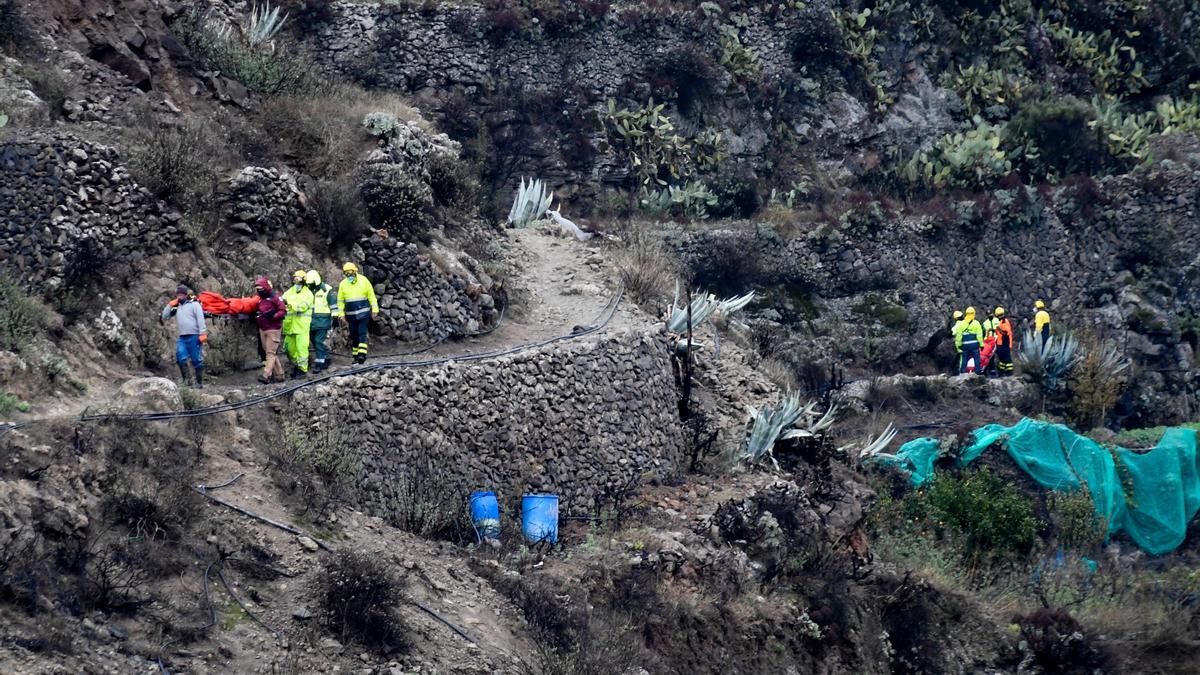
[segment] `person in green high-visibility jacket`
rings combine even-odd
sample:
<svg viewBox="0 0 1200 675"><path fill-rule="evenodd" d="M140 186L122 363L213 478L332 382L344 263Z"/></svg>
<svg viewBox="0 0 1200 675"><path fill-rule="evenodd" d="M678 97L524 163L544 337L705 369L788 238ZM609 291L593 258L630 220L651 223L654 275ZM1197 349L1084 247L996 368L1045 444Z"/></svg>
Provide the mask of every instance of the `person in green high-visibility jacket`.
<svg viewBox="0 0 1200 675"><path fill-rule="evenodd" d="M337 292L331 285L323 282L318 271L314 270L308 270L305 281L307 286L314 296L313 315L310 330L310 341L315 351L314 368L318 373L324 370L329 366L330 361L328 357L327 336L332 327L333 319L342 315L337 303Z"/></svg>
<svg viewBox="0 0 1200 675"><path fill-rule="evenodd" d="M284 337L285 348L293 364L292 378L305 376L308 371L308 363L309 341L314 301L314 296L305 283L307 275L305 270L297 270L293 276L293 285L281 296L287 308L282 330Z"/></svg>
<svg viewBox="0 0 1200 675"><path fill-rule="evenodd" d="M959 340L961 332L965 325L963 318L963 312L959 310L954 310L952 316L952 320L950 326L950 334L955 346L956 351L955 360L953 364L952 373L957 374L961 368L962 360Z"/></svg>
<svg viewBox="0 0 1200 675"><path fill-rule="evenodd" d="M956 336L955 343L961 354L960 374L967 373L969 367L973 367L975 372L979 372L981 360L981 348L984 338L982 325L976 319L976 311L974 307L968 307L965 311L962 328Z"/></svg>

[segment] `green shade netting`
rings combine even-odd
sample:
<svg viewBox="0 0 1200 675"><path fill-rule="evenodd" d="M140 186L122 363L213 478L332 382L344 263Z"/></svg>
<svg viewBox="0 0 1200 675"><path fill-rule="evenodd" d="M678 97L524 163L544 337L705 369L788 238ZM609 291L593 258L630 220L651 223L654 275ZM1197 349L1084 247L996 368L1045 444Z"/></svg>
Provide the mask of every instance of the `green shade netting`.
<svg viewBox="0 0 1200 675"><path fill-rule="evenodd" d="M1200 508L1200 468L1197 455L1197 431L1181 428L1168 429L1154 448L1144 454L1117 447L1113 452L1064 426L1027 419L1013 426L988 425L974 431L975 442L964 450L957 461L963 467L997 442L1001 443L1016 463L1041 486L1053 491L1072 492L1085 487L1090 491L1097 515L1106 523L1108 536L1124 530L1140 548L1155 555L1171 552L1183 542L1188 524ZM931 477L938 450L937 439L919 438L902 445L893 458L881 458L884 462L909 472L914 485L921 485Z"/></svg>

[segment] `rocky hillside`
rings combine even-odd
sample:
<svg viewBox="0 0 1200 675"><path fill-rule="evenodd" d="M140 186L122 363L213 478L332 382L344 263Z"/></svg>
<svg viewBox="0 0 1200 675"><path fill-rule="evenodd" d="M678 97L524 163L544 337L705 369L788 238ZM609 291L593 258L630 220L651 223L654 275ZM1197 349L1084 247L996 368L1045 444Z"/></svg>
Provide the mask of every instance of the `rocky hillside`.
<svg viewBox="0 0 1200 675"><path fill-rule="evenodd" d="M1199 655L1195 536L1156 558L1110 528L1086 484L1075 493L1047 491L1002 438L971 464L963 457L978 427L1030 418L1071 426L1119 458L1153 451L1166 424L1196 429L1200 309L1200 10L1185 0L808 0L804 2L548 1L167 0L134 2L0 0L0 447L0 670L7 672L705 673L1190 672ZM332 371L283 385L261 386L253 321L212 317L204 390L175 383L175 330L157 319L178 284L240 298L265 274L281 287L301 268L337 281L343 261L357 262L379 294L369 361L352 367L345 330L334 330ZM1016 378L952 377L951 311L1006 307L1022 341ZM559 540L532 542L521 533L522 494L559 496ZM468 495L486 488L499 495L501 538L480 542L467 514ZM1175 498L1186 523L1196 500L1138 493L1139 475L1121 473L1115 489L1129 510ZM1046 354L1025 338L1037 299L1049 304L1056 340ZM890 458L902 443L929 435L931 483L913 484L923 467ZM555 194L547 203L512 203L533 178ZM1181 491L1200 469L1185 451L1177 460Z"/></svg>

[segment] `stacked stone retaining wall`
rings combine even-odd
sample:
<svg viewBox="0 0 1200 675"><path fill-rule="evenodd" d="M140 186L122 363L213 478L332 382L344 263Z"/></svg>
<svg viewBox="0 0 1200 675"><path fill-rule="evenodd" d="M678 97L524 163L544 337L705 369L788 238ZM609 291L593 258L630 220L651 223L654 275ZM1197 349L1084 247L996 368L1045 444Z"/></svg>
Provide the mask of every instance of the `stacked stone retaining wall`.
<svg viewBox="0 0 1200 675"><path fill-rule="evenodd" d="M379 372L338 379L296 394L296 407L312 415L341 417L363 453L364 469L358 496L361 508L387 517L391 490L416 462L429 462L476 489L496 489L505 499L532 490L558 494L563 514L587 514L605 491L675 475L683 469L684 438L677 414L677 392L665 341L655 336L631 333L557 344L489 361Z"/></svg>

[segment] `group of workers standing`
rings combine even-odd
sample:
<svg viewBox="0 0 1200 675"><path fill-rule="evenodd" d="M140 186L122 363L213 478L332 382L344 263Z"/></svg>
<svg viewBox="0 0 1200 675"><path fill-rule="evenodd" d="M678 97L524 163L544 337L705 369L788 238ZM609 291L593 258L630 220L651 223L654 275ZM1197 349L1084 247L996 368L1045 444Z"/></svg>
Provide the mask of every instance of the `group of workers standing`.
<svg viewBox="0 0 1200 675"><path fill-rule="evenodd" d="M967 307L965 311L954 311L951 331L957 354L957 373L976 373L1006 377L1014 374L1013 353L1016 347L1015 332L1012 322L1002 307L996 307L988 318L981 323L977 318L975 307ZM1050 317L1042 300L1037 300L1035 304L1035 336L1045 342L1050 337Z"/></svg>
<svg viewBox="0 0 1200 675"><path fill-rule="evenodd" d="M268 383L286 379L279 354L281 344L291 362L293 378L306 376L310 370L309 352L313 350L313 368L320 373L331 365L327 341L335 319L348 327L353 361L360 364L366 361L368 352L368 328L370 320L378 316L379 308L373 286L354 263L346 262L342 269L344 277L336 289L323 281L318 270L298 270L293 274L292 283L281 295L266 276L256 280L254 285L257 301L244 310L256 319L263 370L258 381ZM192 290L182 285L176 289L177 298L163 309L162 320L175 316L179 333L176 349L176 359L185 384L192 384L188 366L190 362L195 374L194 386L202 388L204 364L201 346L208 340L203 308Z"/></svg>

